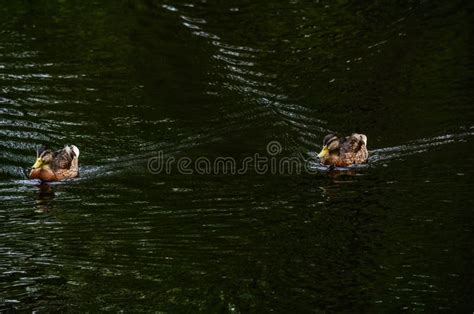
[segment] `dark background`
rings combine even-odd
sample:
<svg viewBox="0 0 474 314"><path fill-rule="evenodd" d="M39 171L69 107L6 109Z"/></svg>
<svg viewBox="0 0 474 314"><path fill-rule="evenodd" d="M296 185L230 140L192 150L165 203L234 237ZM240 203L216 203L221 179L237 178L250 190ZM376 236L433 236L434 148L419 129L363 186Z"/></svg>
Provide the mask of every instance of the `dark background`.
<svg viewBox="0 0 474 314"><path fill-rule="evenodd" d="M256 312L381 311L472 312L473 278L473 114L473 6L471 1L143 1L1 1L0 13L0 309L51 311L153 311ZM267 143L275 139L284 147L279 157L307 158L307 153L319 150L323 136L330 131L346 134L356 131L367 134L372 155L370 168L343 174L257 174L251 169L244 175L211 175L149 174L147 160L161 150L170 158L231 156L240 160L257 152L264 155ZM80 147L81 178L62 184L42 185L26 179L23 170L34 163L36 148L44 143L58 149L69 142Z"/></svg>

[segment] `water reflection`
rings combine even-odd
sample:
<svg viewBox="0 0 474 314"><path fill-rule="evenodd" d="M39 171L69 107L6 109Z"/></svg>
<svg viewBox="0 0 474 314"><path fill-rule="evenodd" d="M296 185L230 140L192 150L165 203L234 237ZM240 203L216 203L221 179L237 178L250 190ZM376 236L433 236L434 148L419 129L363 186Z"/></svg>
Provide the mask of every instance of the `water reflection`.
<svg viewBox="0 0 474 314"><path fill-rule="evenodd" d="M52 204L55 196L55 193L52 186L48 183L43 182L38 185L38 193L37 197L36 206L37 207L36 212L43 213L47 213L53 209L53 208Z"/></svg>

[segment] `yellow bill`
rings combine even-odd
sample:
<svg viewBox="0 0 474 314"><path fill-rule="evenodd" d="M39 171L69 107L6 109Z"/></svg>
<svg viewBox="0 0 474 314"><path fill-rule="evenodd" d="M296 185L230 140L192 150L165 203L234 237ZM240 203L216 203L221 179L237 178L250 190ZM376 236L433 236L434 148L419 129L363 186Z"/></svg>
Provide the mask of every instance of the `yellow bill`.
<svg viewBox="0 0 474 314"><path fill-rule="evenodd" d="M37 158L37 159L33 166L31 167L34 169L41 168L43 165L43 160L41 158Z"/></svg>
<svg viewBox="0 0 474 314"><path fill-rule="evenodd" d="M318 158L322 158L326 156L328 153L329 155L329 150L327 146L324 146L321 151L318 155Z"/></svg>

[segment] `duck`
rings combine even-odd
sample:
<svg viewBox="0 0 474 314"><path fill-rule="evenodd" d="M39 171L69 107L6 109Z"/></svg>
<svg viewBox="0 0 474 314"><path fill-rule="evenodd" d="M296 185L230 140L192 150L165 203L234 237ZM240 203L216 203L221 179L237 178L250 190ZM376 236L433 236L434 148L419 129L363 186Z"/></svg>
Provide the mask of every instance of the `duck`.
<svg viewBox="0 0 474 314"><path fill-rule="evenodd" d="M29 173L29 179L38 179L42 181L61 181L67 179L73 178L78 176L79 172L78 157L79 159L79 149L74 145L66 145L61 150L53 151L43 146L37 150L36 160Z"/></svg>
<svg viewBox="0 0 474 314"><path fill-rule="evenodd" d="M326 135L323 140L323 147L321 151L318 155L321 164L336 167L344 167L353 165L366 163L368 158L367 141L367 136L363 134L354 133L349 136L343 137L339 137L333 134Z"/></svg>

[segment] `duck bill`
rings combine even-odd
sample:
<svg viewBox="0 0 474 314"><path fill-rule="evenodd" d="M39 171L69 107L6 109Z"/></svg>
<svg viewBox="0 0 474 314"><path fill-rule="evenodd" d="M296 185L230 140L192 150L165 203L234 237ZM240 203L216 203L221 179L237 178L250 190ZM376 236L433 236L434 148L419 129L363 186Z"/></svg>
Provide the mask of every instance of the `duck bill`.
<svg viewBox="0 0 474 314"><path fill-rule="evenodd" d="M329 150L327 146L324 146L320 153L316 156L318 156L318 158L322 158L326 156L327 154L328 156Z"/></svg>
<svg viewBox="0 0 474 314"><path fill-rule="evenodd" d="M41 158L37 158L37 159L33 166L32 165L32 169L37 169L42 167L43 166L43 162Z"/></svg>

